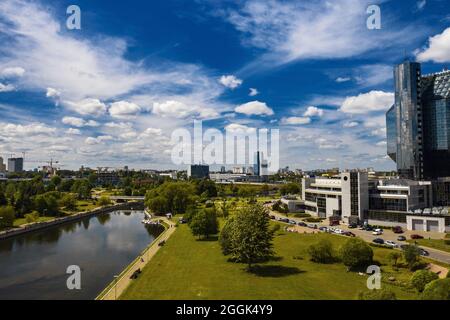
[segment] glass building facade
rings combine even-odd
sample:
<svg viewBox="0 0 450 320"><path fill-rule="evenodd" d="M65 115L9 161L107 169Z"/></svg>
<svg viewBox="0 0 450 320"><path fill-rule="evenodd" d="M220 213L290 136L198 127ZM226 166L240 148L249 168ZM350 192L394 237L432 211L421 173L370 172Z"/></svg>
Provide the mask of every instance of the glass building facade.
<svg viewBox="0 0 450 320"><path fill-rule="evenodd" d="M390 158L397 163L397 171L401 177L412 179L425 179L450 176L450 71L440 73L422 77L420 63L405 62L395 67L394 73L395 81L395 104L386 112L387 144L387 152Z"/></svg>

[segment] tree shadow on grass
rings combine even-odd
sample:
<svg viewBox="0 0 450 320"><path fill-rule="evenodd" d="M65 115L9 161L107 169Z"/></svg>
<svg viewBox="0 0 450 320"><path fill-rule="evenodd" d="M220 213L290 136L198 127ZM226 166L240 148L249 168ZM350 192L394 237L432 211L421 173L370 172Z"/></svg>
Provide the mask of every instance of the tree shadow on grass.
<svg viewBox="0 0 450 320"><path fill-rule="evenodd" d="M306 272L296 267L288 267L280 265L255 265L249 270L247 270L251 273L261 277L273 277L275 278L288 276Z"/></svg>
<svg viewBox="0 0 450 320"><path fill-rule="evenodd" d="M218 235L211 235L206 238L202 237L203 238L198 238L197 241L204 242L218 241Z"/></svg>

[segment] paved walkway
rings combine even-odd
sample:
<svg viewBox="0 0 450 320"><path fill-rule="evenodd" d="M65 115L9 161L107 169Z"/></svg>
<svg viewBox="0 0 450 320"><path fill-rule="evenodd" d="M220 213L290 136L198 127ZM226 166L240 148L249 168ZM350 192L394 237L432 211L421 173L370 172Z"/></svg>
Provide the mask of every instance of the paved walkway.
<svg viewBox="0 0 450 320"><path fill-rule="evenodd" d="M142 255L138 257L132 265L128 267L125 272L121 273L114 283L103 296L96 299L103 300L115 300L119 298L121 294L125 291L129 284L133 281L130 277L136 270L140 269L142 270L158 251L161 247L157 244L163 241L167 241L171 235L175 232L176 228L174 222L164 217L158 217L154 220L161 220L165 222L168 226L166 230L154 241L147 248Z"/></svg>

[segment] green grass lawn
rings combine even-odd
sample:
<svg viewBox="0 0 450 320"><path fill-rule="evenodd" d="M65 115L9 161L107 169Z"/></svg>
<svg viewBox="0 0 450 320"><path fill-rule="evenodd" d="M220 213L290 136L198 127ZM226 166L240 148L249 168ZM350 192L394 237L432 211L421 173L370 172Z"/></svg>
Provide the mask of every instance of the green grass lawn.
<svg viewBox="0 0 450 320"><path fill-rule="evenodd" d="M450 241L449 239L419 239L418 240L411 240L407 241L413 243L417 241L418 245L420 245L448 252L450 252L450 244L446 244L445 241Z"/></svg>
<svg viewBox="0 0 450 320"><path fill-rule="evenodd" d="M27 223L25 218L19 218L14 220L14 227L18 227L22 225L27 224ZM43 216L36 219L38 220L33 222L44 222L49 221L55 218L56 217L49 217Z"/></svg>
<svg viewBox="0 0 450 320"><path fill-rule="evenodd" d="M311 262L306 252L308 246L322 238L330 238L338 248L347 238L328 234L298 234L281 232L274 238L274 247L277 259L260 265L251 273L246 271L245 265L230 262L222 255L218 241L199 241L194 238L186 225L180 225L178 229L144 269L139 278L135 280L120 299L355 299L360 291L366 290L366 276L353 272L348 272L342 263L328 264L319 264ZM411 273L405 269L394 271L389 265L382 266L384 280L393 275L401 282L409 279ZM383 285L393 290L399 299L417 299L416 293L403 287L383 283ZM374 248L376 260L384 264L390 250Z"/></svg>

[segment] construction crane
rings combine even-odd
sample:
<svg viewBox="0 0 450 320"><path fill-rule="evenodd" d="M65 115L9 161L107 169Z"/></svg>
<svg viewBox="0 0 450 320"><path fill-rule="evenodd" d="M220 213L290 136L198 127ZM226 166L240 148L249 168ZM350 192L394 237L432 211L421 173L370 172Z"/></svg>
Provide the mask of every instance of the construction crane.
<svg viewBox="0 0 450 320"><path fill-rule="evenodd" d="M52 176L56 175L57 171L58 170L59 170L62 165L60 165L58 160L54 160L52 157L49 161L47 160L28 160L25 162L30 163L41 163L39 164L45 163L48 165L44 166L38 166L38 168L40 168L45 172L51 176Z"/></svg>

